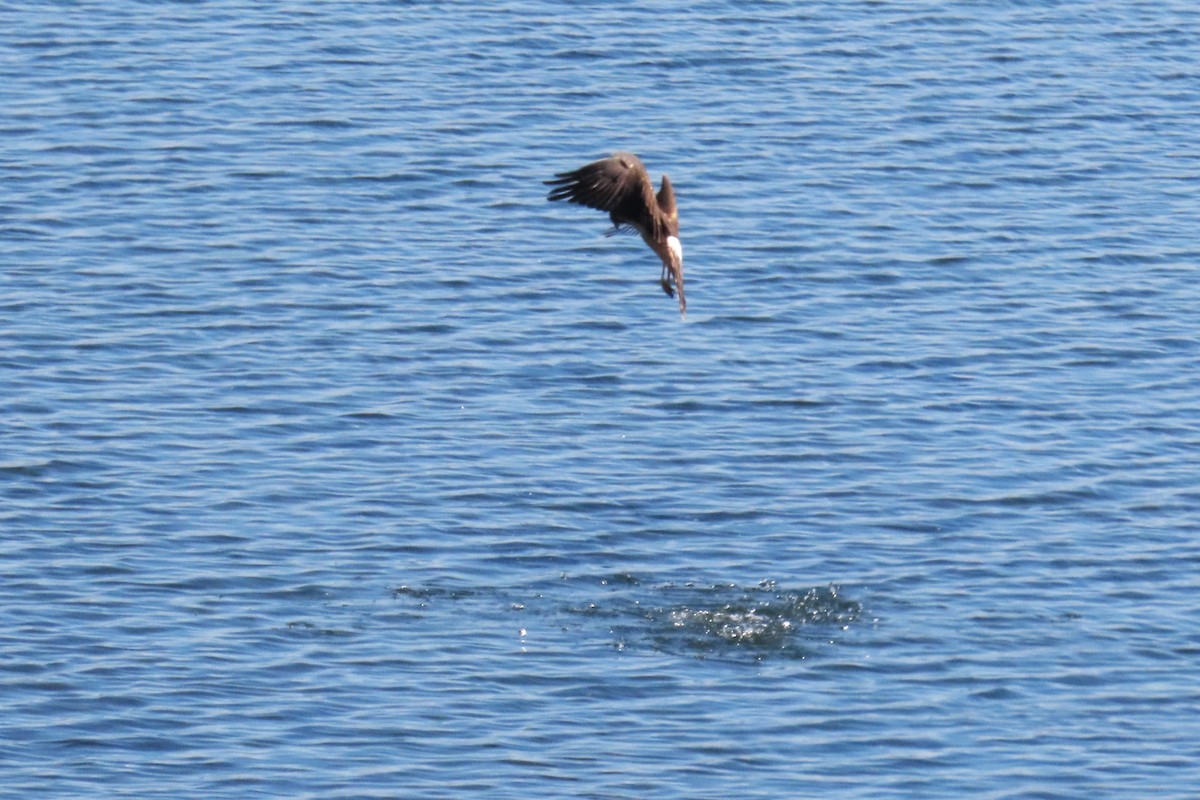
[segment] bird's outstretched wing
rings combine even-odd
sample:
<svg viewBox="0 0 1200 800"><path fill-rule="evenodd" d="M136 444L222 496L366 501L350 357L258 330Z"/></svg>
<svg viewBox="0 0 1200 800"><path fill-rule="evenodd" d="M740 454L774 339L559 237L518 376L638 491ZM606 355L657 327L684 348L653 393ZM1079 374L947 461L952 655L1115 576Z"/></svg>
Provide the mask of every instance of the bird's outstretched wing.
<svg viewBox="0 0 1200 800"><path fill-rule="evenodd" d="M668 176L664 174L661 181L661 187L656 196L658 207L667 222L668 228L668 234L678 236L679 228L677 206L673 188Z"/></svg>
<svg viewBox="0 0 1200 800"><path fill-rule="evenodd" d="M555 187L548 194L548 200L564 200L608 212L615 226L630 225L643 231L652 232L657 220L653 211L658 205L647 171L639 158L631 153L617 153L612 156L592 163L570 172L558 174L556 178L545 183Z"/></svg>

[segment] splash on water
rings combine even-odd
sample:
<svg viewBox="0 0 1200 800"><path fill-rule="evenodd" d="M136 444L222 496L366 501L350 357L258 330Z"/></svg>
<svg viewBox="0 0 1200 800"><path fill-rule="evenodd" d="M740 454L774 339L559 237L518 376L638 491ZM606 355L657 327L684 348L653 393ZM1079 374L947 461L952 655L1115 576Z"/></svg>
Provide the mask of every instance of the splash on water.
<svg viewBox="0 0 1200 800"><path fill-rule="evenodd" d="M650 624L650 635L656 647L669 652L688 653L701 657L762 659L771 657L804 658L812 652L815 641L827 642L832 632L842 631L861 618L863 611L860 603L842 596L836 585L797 590L780 588L772 581L766 581L749 588L733 585L663 587L660 594L669 602L645 610L645 618Z"/></svg>

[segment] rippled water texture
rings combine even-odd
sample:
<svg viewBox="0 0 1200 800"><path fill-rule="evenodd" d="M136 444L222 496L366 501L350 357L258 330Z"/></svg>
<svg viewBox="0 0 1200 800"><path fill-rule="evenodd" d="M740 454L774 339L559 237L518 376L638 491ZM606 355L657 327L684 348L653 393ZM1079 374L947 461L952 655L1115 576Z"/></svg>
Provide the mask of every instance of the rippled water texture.
<svg viewBox="0 0 1200 800"><path fill-rule="evenodd" d="M1200 14L1192 3L505 3L249 3L235 2L0 5L0 671L0 796L13 797L262 798L1193 798L1200 783L1200 470L1199 285ZM658 287L658 259L635 237L604 238L604 214L546 200L543 180L621 148L676 184L687 273L688 319Z"/></svg>

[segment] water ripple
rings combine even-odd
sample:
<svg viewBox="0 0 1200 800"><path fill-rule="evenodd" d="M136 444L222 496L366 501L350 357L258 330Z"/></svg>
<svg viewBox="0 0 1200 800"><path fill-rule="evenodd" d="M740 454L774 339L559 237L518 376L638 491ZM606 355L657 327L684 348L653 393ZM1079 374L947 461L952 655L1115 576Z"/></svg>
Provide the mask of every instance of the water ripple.
<svg viewBox="0 0 1200 800"><path fill-rule="evenodd" d="M260 6L225 0L201 5L83 5L10 15L0 39L4 197L0 199L0 521L6 627L0 634L2 794L242 797L488 796L1191 797L1200 777L1195 731L1197 453L1195 120L1200 113L1198 13L1186 3L993 5L665 2L640 10L541 3ZM675 181L688 260L689 316L682 322L658 288L655 259L636 238L603 238L604 215L545 202L543 179L615 148L632 149Z"/></svg>

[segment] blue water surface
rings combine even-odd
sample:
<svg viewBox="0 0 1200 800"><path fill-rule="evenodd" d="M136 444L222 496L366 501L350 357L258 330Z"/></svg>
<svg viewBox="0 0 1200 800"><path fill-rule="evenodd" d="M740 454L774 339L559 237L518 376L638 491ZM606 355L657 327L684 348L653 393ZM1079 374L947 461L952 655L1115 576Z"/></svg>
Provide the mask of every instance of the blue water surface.
<svg viewBox="0 0 1200 800"><path fill-rule="evenodd" d="M0 694L0 796L174 798L1194 798L1200 783L1200 199L1200 12L1192 2L587 2L274 4L214 2L0 4ZM686 320L658 287L659 262L635 237L604 238L604 214L545 200L545 179L617 149L633 150L677 187L689 301Z"/></svg>

